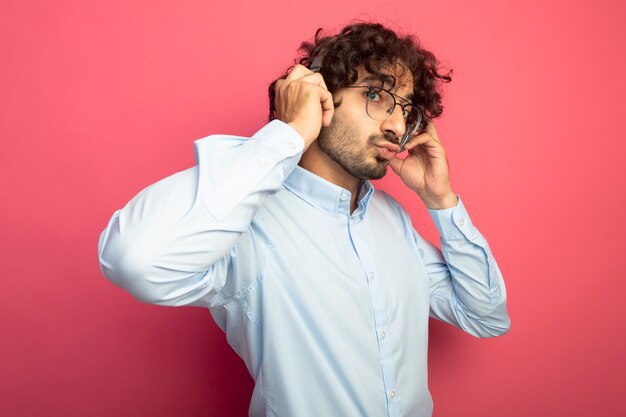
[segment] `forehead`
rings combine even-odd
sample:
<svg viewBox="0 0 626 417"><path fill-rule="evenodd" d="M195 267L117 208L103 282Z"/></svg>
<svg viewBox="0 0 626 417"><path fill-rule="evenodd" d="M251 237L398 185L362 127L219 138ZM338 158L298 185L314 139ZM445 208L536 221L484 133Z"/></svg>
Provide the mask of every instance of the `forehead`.
<svg viewBox="0 0 626 417"><path fill-rule="evenodd" d="M396 83L394 83L387 81L383 83L384 79L377 75L368 72L363 65L358 67L358 79L357 83L362 83L382 86L383 88L388 89L399 95L408 97L412 96L413 88L413 75L409 69L401 62L395 62L397 63L383 65L380 69L381 73L392 76Z"/></svg>

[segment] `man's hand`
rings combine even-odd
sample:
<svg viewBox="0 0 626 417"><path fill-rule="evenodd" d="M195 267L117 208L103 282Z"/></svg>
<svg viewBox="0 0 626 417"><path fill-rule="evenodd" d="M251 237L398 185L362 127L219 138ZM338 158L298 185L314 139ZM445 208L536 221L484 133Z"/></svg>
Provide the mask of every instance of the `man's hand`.
<svg viewBox="0 0 626 417"><path fill-rule="evenodd" d="M391 168L403 181L408 187L418 194L428 208L433 209L443 209L456 206L458 200L456 194L452 192L449 177L448 164L444 149L435 130L434 122L430 121L426 128L425 132L415 136L405 145L404 149L408 150L408 156L404 159L396 158L390 161Z"/></svg>
<svg viewBox="0 0 626 417"><path fill-rule="evenodd" d="M328 90L321 74L315 73L301 65L296 65L291 70L286 78L277 81L275 85L276 94L275 99L276 114L278 119L290 125L303 137L305 144L304 150L319 136L322 125L328 127L334 114L334 107L332 95Z"/></svg>

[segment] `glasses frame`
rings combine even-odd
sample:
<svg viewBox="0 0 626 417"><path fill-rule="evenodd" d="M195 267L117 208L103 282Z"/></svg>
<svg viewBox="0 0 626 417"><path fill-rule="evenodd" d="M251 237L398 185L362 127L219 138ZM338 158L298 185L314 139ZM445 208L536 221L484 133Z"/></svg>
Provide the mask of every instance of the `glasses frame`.
<svg viewBox="0 0 626 417"><path fill-rule="evenodd" d="M404 146L408 141L417 131L423 119L423 114L420 109L409 101L384 88L365 84L361 85L353 85L341 87L342 88L366 88L370 91L378 92L383 91L391 95L393 102L393 106L387 109L386 112L387 116L383 119L378 121L384 121L392 114L396 106L400 106L404 118L405 108L409 106L417 111L419 116L416 122L410 125L406 123L406 118L405 121L405 132L400 140L399 146L403 151ZM369 100L365 100L366 113L369 117L375 120L379 120L371 116L368 109ZM400 102L406 102L403 104Z"/></svg>

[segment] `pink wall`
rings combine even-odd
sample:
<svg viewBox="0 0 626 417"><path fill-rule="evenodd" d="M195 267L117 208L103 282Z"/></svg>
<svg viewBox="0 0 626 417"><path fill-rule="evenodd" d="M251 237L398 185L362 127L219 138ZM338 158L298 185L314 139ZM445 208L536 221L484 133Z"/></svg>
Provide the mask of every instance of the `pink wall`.
<svg viewBox="0 0 626 417"><path fill-rule="evenodd" d="M310 37L319 25L337 29L353 17L374 18L414 32L456 72L446 91L446 113L437 126L449 154L454 189L462 196L476 224L489 239L508 285L512 331L501 339L477 340L449 326L432 323L429 368L436 417L614 416L626 413L622 379L626 371L622 298L626 290L624 137L626 78L626 2L605 0L504 2L500 0L375 2L371 0L251 3L242 9L237 2L211 1L4 1L0 3L0 192L2 299L0 306L0 414L8 416L236 416L245 414L252 382L206 311L190 308L170 309L140 304L105 280L98 271L96 241L111 214L144 186L193 163L193 140L214 133L252 134L265 122L267 82L289 65L300 41ZM379 184L409 206L416 224L431 239L435 232L416 200L391 177Z"/></svg>

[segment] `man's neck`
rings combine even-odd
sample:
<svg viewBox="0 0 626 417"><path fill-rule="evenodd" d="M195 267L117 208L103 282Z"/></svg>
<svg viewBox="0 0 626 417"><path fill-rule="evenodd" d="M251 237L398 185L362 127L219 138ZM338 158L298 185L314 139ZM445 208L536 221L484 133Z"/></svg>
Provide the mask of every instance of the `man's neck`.
<svg viewBox="0 0 626 417"><path fill-rule="evenodd" d="M299 166L334 184L351 192L350 210L351 214L356 208L357 203L356 201L360 180L354 177L347 172L338 164L327 155L319 146L317 142L313 142L302 156L300 161Z"/></svg>

